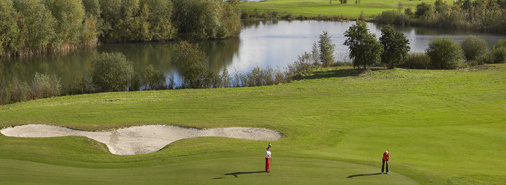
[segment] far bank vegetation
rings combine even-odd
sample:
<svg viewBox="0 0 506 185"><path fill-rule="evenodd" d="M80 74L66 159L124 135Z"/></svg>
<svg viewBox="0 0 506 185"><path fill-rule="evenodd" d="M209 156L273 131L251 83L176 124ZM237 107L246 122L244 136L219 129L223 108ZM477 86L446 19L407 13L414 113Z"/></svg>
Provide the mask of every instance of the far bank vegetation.
<svg viewBox="0 0 506 185"><path fill-rule="evenodd" d="M0 0L0 56L15 56L51 52L63 51L78 47L93 46L101 42L142 42L171 40L180 38L187 39L218 39L230 37L238 34L240 30L240 12L232 3L216 0L86 0Z"/></svg>

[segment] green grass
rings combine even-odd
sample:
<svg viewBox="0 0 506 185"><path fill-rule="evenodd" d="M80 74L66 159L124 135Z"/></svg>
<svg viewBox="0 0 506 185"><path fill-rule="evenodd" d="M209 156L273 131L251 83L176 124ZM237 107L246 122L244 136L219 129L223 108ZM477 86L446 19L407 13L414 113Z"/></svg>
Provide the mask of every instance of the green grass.
<svg viewBox="0 0 506 185"><path fill-rule="evenodd" d="M430 4L434 4L435 0L410 1L408 0L361 0L361 3L355 4L355 0L349 0L347 4L340 4L339 1L332 1L331 5L328 0L269 0L264 2L257 2L239 3L238 8L246 10L254 10L256 9L260 12L269 10L287 14L290 13L296 16L300 15L304 15L308 17L317 17L318 15L335 16L341 16L353 18L358 18L363 10L367 17L379 14L384 11L398 10L398 3L402 4L402 12L407 8L411 8L414 12L416 9L416 5L424 2ZM453 4L453 0L443 0L449 5Z"/></svg>
<svg viewBox="0 0 506 185"><path fill-rule="evenodd" d="M415 184L500 184L506 181L506 113L506 64L488 66L477 70L409 70L405 69L385 70L374 70L363 74L348 68L322 69L300 81L282 85L244 88L181 90L105 93L51 98L0 106L0 127L29 124L51 124L86 130L101 130L148 124L162 124L204 128L240 126L267 128L282 132L284 136L279 141L273 141L273 160L271 173L250 173L263 170L263 156L267 142L214 137L189 139L176 142L155 153L130 156L119 156L110 154L104 144L82 137L29 138L0 137L0 184L143 184L164 183L191 184ZM391 152L391 175L366 175L347 178L354 175L379 173L381 164L381 153L386 150Z"/></svg>

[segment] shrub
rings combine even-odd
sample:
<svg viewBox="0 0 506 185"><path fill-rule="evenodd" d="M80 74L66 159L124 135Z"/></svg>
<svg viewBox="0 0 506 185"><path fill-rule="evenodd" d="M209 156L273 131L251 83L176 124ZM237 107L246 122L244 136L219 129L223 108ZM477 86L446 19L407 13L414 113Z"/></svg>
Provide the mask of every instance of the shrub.
<svg viewBox="0 0 506 185"><path fill-rule="evenodd" d="M475 60L482 56L483 55L485 55L487 51L488 43L484 40L474 36L470 35L465 39L464 40L461 45L465 56L467 60Z"/></svg>
<svg viewBox="0 0 506 185"><path fill-rule="evenodd" d="M486 63L505 63L506 61L506 47L501 47L499 48L494 48L493 51L492 49L488 55L488 60L487 58Z"/></svg>
<svg viewBox="0 0 506 185"><path fill-rule="evenodd" d="M281 84L285 82L285 78L283 74L280 69L277 69L275 73L275 81L277 84Z"/></svg>
<svg viewBox="0 0 506 185"><path fill-rule="evenodd" d="M65 92L67 95L82 94L86 93L90 93L94 91L93 86L92 78L88 76L87 78L83 77L74 79L74 81Z"/></svg>
<svg viewBox="0 0 506 185"><path fill-rule="evenodd" d="M434 68L439 69L457 69L460 65L460 60L462 57L462 51L461 47L448 37L443 37L441 38L436 38L430 43L426 53L430 58L431 63Z"/></svg>
<svg viewBox="0 0 506 185"><path fill-rule="evenodd" d="M143 73L142 80L143 78L143 83L146 87L144 88L148 89L153 90L158 90L166 87L165 86L166 76L161 71L157 70L150 64L146 68Z"/></svg>
<svg viewBox="0 0 506 185"><path fill-rule="evenodd" d="M186 41L183 41L178 44L173 56L175 66L179 69L180 74L183 79L183 87L190 88L203 88L208 87L212 85L212 81L215 77L216 73L210 72L209 68L206 64L206 57L205 53L196 46L191 44Z"/></svg>
<svg viewBox="0 0 506 185"><path fill-rule="evenodd" d="M33 99L35 99L51 97L60 95L61 87L61 79L55 75L51 76L47 74L40 74L36 72L36 73L31 85L32 89L31 94Z"/></svg>
<svg viewBox="0 0 506 185"><path fill-rule="evenodd" d="M231 87L232 83L231 85L231 78L226 67L225 67L220 76L221 82L221 86L225 88Z"/></svg>
<svg viewBox="0 0 506 185"><path fill-rule="evenodd" d="M92 65L94 69L92 73L92 79L93 83L99 90L104 91L122 91L127 90L131 81L134 76L133 64L125 58L127 57L121 53L101 53L96 59L92 61Z"/></svg>
<svg viewBox="0 0 506 185"><path fill-rule="evenodd" d="M395 11L383 11L383 12L375 17L375 21L378 22L388 24L393 24L396 18L398 13Z"/></svg>
<svg viewBox="0 0 506 185"><path fill-rule="evenodd" d="M13 103L17 102L26 101L32 98L31 93L31 89L28 83L20 81L16 78L13 78L12 83L10 83L7 89L6 95L8 95L6 98L6 104L9 103Z"/></svg>
<svg viewBox="0 0 506 185"><path fill-rule="evenodd" d="M174 89L175 87L174 73L173 75L172 72L169 76L169 80L168 89Z"/></svg>
<svg viewBox="0 0 506 185"><path fill-rule="evenodd" d="M431 68L430 58L424 53L412 53L408 55L407 60L402 66L406 68L417 69L426 69Z"/></svg>
<svg viewBox="0 0 506 185"><path fill-rule="evenodd" d="M411 8L406 8L408 9L405 9L404 13L409 16L412 16L414 14Z"/></svg>
<svg viewBox="0 0 506 185"><path fill-rule="evenodd" d="M415 13L415 17L418 18L422 17L427 16L432 13L432 6L430 4L426 4L425 2L420 3L422 4L418 4L416 8L417 8Z"/></svg>
<svg viewBox="0 0 506 185"><path fill-rule="evenodd" d="M335 45L331 43L331 38L328 34L327 32L322 32L324 33L320 35L320 39L318 42L318 43L320 50L319 55L320 53L320 61L322 62L323 66L327 66L326 67L333 65L335 63L335 59L333 54L335 49ZM307 58L311 58L310 56Z"/></svg>

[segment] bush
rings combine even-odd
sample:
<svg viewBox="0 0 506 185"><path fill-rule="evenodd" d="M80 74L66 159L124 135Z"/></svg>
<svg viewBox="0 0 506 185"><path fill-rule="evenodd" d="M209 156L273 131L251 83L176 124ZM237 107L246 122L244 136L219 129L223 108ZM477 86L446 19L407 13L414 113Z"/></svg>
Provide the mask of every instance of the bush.
<svg viewBox="0 0 506 185"><path fill-rule="evenodd" d="M462 50L460 46L448 37L443 37L441 38L436 38L430 43L426 53L430 58L431 63L434 68L439 69L457 69L460 65L460 60L462 57Z"/></svg>
<svg viewBox="0 0 506 185"><path fill-rule="evenodd" d="M375 17L375 21L381 23L389 24L393 24L396 18L398 13L394 11L383 11L383 12Z"/></svg>
<svg viewBox="0 0 506 185"><path fill-rule="evenodd" d="M206 56L204 52L197 47L191 44L186 41L183 41L178 44L173 56L175 66L179 69L180 74L183 79L183 88L203 88L212 86L214 83L213 79L215 79L217 75L216 73L210 71L208 66L206 65L205 61Z"/></svg>
<svg viewBox="0 0 506 185"><path fill-rule="evenodd" d="M407 60L402 66L406 68L417 69L426 69L431 68L430 58L424 53L411 53L410 55L409 53Z"/></svg>
<svg viewBox="0 0 506 185"><path fill-rule="evenodd" d="M157 70L150 64L146 68L143 73L142 80L143 78L143 83L146 87L144 88L151 90L158 90L166 87L165 82L166 82L166 78L164 74L161 71Z"/></svg>
<svg viewBox="0 0 506 185"><path fill-rule="evenodd" d="M133 64L125 58L127 57L121 53L101 53L96 59L92 61L92 65L94 69L92 73L92 79L93 83L99 90L107 92L108 91L122 91L127 90L131 81L134 76Z"/></svg>
<svg viewBox="0 0 506 185"><path fill-rule="evenodd" d="M35 99L51 97L60 95L61 89L61 79L55 75L51 76L47 74L40 74L36 72L35 76L32 82L32 89L31 94L33 99Z"/></svg>
<svg viewBox="0 0 506 185"><path fill-rule="evenodd" d="M331 43L331 38L328 34L327 32L322 32L324 33L320 35L320 40L318 41L318 45L320 49L320 53L319 51L320 57L320 61L322 62L323 66L327 66L326 67L333 65L335 63L335 59L333 54L335 49L335 45ZM310 58L311 58L311 56L307 57Z"/></svg>
<svg viewBox="0 0 506 185"><path fill-rule="evenodd" d="M502 47L498 48L494 48L491 52L490 50L489 56L489 59L487 63L505 63L506 61L506 47Z"/></svg>
<svg viewBox="0 0 506 185"><path fill-rule="evenodd" d="M487 52L488 43L484 40L474 36L470 35L465 39L464 40L461 45L462 49L467 60L475 60L486 54Z"/></svg>

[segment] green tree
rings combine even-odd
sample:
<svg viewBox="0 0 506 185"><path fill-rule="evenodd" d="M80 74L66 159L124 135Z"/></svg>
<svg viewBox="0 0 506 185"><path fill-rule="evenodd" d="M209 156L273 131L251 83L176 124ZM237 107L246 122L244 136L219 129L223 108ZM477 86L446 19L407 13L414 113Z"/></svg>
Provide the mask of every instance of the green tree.
<svg viewBox="0 0 506 185"><path fill-rule="evenodd" d="M143 9L141 14L146 21L148 22L151 39L150 37L149 40L167 40L172 39L175 31L175 29L172 24L171 18L173 10L173 5L171 1L167 0L141 0L140 4ZM145 10L146 6L149 10Z"/></svg>
<svg viewBox="0 0 506 185"><path fill-rule="evenodd" d="M85 9L85 13L86 17L80 29L80 40L81 44L86 45L93 45L97 43L100 32L99 19L101 15L101 12L99 0L82 0L83 5Z"/></svg>
<svg viewBox="0 0 506 185"><path fill-rule="evenodd" d="M314 65L316 65L320 63L320 54L319 47L317 43L313 43L313 45L311 53L311 60L312 60Z"/></svg>
<svg viewBox="0 0 506 185"><path fill-rule="evenodd" d="M474 36L470 35L471 36L466 37L461 44L462 49L467 60L475 60L484 55L487 53L488 43L484 40Z"/></svg>
<svg viewBox="0 0 506 185"><path fill-rule="evenodd" d="M85 9L85 11L87 15L91 15L95 17L100 17L101 12L99 0L82 0L83 5Z"/></svg>
<svg viewBox="0 0 506 185"><path fill-rule="evenodd" d="M357 21L355 25L351 26L345 33L346 40L343 44L348 46L350 51L349 55L353 62L354 67L364 66L364 70L368 66L372 65L381 61L381 55L383 52L383 48L381 44L376 40L375 35L369 32L365 23L361 21Z"/></svg>
<svg viewBox="0 0 506 185"><path fill-rule="evenodd" d="M103 23L100 25L99 29L101 33L100 38L101 41L110 42L114 41L118 41L120 38L121 34L118 34L116 30L121 19L122 19L121 12L122 4L122 0L99 0L99 2L101 13L101 18L103 19Z"/></svg>
<svg viewBox="0 0 506 185"><path fill-rule="evenodd" d="M81 0L43 0L45 5L51 12L57 23L54 29L55 29L56 36L54 39L53 43L59 47L61 44L66 45L78 45L80 40L81 30L81 26L85 17L85 10Z"/></svg>
<svg viewBox="0 0 506 185"><path fill-rule="evenodd" d="M52 42L56 36L54 28L57 23L51 13L44 5L40 0L31 0L27 1L14 1L14 7L17 11L19 13L18 24L20 31L20 48L25 48L23 52L38 52L42 51L46 49L50 46L54 45Z"/></svg>
<svg viewBox="0 0 506 185"><path fill-rule="evenodd" d="M184 86L188 88L203 88L208 85L206 79L213 79L212 74L210 72L205 60L206 56L204 52L196 46L191 44L186 41L181 41L178 45L174 52L173 57L172 57L175 65L183 79Z"/></svg>
<svg viewBox="0 0 506 185"><path fill-rule="evenodd" d="M123 0L121 4L121 9L120 14L121 18L113 29L114 34L119 36L119 41L123 42L130 41L138 41L142 40L141 33L141 23L138 15L140 8L139 0Z"/></svg>
<svg viewBox="0 0 506 185"><path fill-rule="evenodd" d="M505 63L506 61L506 41L505 39L501 39L494 45L492 50L489 52L488 57L489 58L487 62L488 63Z"/></svg>
<svg viewBox="0 0 506 185"><path fill-rule="evenodd" d="M143 73L143 82L147 89L154 90L156 90L161 89L165 87L166 77L161 71L157 70L150 64L146 68Z"/></svg>
<svg viewBox="0 0 506 185"><path fill-rule="evenodd" d="M187 38L198 39L221 38L225 38L239 33L240 23L240 13L232 4L218 0L203 1L199 0L172 0L174 7L174 12L173 19L175 24L178 29L178 32L181 37Z"/></svg>
<svg viewBox="0 0 506 185"><path fill-rule="evenodd" d="M445 12L450 10L450 5L449 7L447 3L442 0L436 0L434 4L435 8L435 11L441 14Z"/></svg>
<svg viewBox="0 0 506 185"><path fill-rule="evenodd" d="M134 76L133 64L121 53L101 53L96 59L92 61L93 70L92 75L92 79L93 83L96 87L102 91L122 91L127 90L131 81Z"/></svg>
<svg viewBox="0 0 506 185"><path fill-rule="evenodd" d="M416 8L415 17L418 18L426 16L429 14L432 14L432 6L429 4L424 3L426 2L422 2L422 3L417 5Z"/></svg>
<svg viewBox="0 0 506 185"><path fill-rule="evenodd" d="M460 60L462 57L462 50L460 46L448 37L442 37L438 38L435 38L429 45L426 52L430 58L432 66L437 69L457 69L460 65Z"/></svg>
<svg viewBox="0 0 506 185"><path fill-rule="evenodd" d="M379 39L383 47L384 52L381 56L381 62L388 65L389 68L392 69L397 66L401 64L408 57L408 53L410 49L409 45L409 41L402 33L395 30L391 26L387 26L382 29L382 35Z"/></svg>
<svg viewBox="0 0 506 185"><path fill-rule="evenodd" d="M9 55L18 51L19 47L19 31L15 16L16 12L13 6L12 0L2 0L0 3L0 56L5 55L3 54Z"/></svg>
<svg viewBox="0 0 506 185"><path fill-rule="evenodd" d="M322 62L323 66L327 66L326 67L333 65L335 63L335 59L333 54L335 50L335 45L331 43L331 38L328 34L328 33L324 31L323 34L320 35L320 39L318 42L318 43L320 50L319 55L320 53L320 61Z"/></svg>

